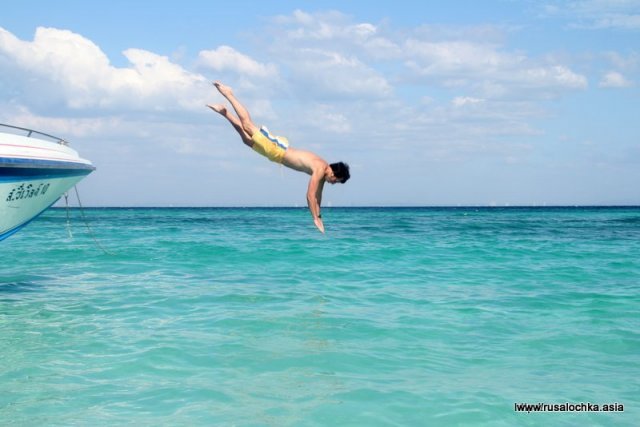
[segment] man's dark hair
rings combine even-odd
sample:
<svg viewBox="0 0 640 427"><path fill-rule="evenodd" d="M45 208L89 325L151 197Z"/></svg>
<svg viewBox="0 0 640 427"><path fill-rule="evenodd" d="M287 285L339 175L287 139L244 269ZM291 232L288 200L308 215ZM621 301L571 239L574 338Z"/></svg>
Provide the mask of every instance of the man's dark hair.
<svg viewBox="0 0 640 427"><path fill-rule="evenodd" d="M349 165L345 163L340 162L329 164L332 170L334 175L339 181L339 182L344 183L350 178Z"/></svg>

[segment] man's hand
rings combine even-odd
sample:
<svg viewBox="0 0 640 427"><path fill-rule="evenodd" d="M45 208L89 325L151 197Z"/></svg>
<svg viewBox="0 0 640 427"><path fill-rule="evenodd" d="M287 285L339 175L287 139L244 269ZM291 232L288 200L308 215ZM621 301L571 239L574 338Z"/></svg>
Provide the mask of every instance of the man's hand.
<svg viewBox="0 0 640 427"><path fill-rule="evenodd" d="M319 231L322 232L324 235L325 231L322 219L319 217L314 219L314 222Z"/></svg>

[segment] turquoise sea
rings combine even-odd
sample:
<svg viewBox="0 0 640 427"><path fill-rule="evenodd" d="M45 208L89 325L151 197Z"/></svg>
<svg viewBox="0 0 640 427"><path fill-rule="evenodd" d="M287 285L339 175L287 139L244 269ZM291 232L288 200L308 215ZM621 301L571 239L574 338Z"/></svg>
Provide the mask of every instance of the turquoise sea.
<svg viewBox="0 0 640 427"><path fill-rule="evenodd" d="M138 209L85 209L93 235L86 230L79 209L70 211L70 237L65 209L51 209L16 235L0 243L0 426L499 426L636 426L640 417L640 208L324 208L326 236L317 233L306 209L210 208ZM516 411L520 404L548 403L553 412Z"/></svg>

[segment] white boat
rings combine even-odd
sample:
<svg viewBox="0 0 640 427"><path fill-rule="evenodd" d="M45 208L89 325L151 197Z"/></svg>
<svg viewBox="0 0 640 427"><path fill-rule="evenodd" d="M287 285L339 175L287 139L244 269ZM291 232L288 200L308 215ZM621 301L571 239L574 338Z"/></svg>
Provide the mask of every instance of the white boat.
<svg viewBox="0 0 640 427"><path fill-rule="evenodd" d="M76 151L68 147L65 140L54 136L28 129L8 125L0 124L0 240L5 239L19 230L56 202L63 194L95 169L91 162L80 157Z"/></svg>

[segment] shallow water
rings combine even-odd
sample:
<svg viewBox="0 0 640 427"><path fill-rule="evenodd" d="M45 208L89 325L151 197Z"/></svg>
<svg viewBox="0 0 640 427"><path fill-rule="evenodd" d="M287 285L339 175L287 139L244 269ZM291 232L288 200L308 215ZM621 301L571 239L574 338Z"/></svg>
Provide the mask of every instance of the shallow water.
<svg viewBox="0 0 640 427"><path fill-rule="evenodd" d="M318 234L304 209L88 209L85 214L98 241L109 253L102 252L86 230L78 210L71 211L72 237L67 232L65 210L52 209L0 246L0 425L88 425L387 426L442 425L635 425L640 414L640 208L450 208L335 208L322 210L328 235ZM622 403L625 412L515 412L514 403Z"/></svg>

